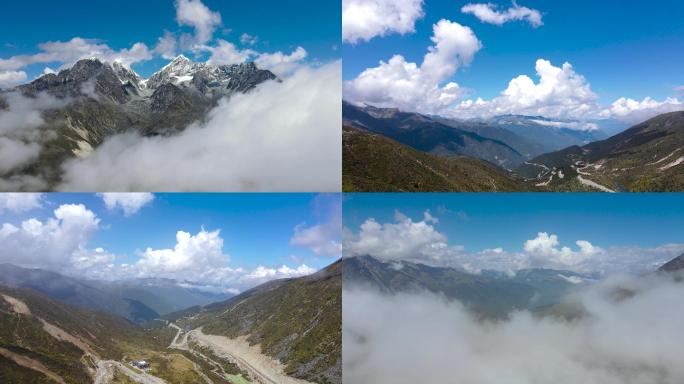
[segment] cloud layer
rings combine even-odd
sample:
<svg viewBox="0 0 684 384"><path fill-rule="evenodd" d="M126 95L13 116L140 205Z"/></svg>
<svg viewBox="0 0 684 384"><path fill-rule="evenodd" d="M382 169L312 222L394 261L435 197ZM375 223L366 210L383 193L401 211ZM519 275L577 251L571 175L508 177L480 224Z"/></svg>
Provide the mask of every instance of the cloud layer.
<svg viewBox="0 0 684 384"><path fill-rule="evenodd" d="M341 62L334 62L318 68L303 67L284 81L265 83L252 92L233 96L229 101L223 100L209 115L207 123L192 125L176 136L147 138L131 134L115 136L108 139L87 158L71 160L64 165L64 182L59 188L63 190L95 191L99 190L132 191L187 190L189 186L198 191L336 191L340 190L341 156L341 123Z"/></svg>
<svg viewBox="0 0 684 384"><path fill-rule="evenodd" d="M369 41L375 37L388 35L393 33L404 34L415 32L415 22L424 16L423 7L423 0L342 0L342 41L353 44L362 41Z"/></svg>
<svg viewBox="0 0 684 384"><path fill-rule="evenodd" d="M447 302L442 298L428 294L388 296L346 287L343 293L343 366L345 383L421 383L428 376L432 382L495 384L503 380L512 383L541 383L634 384L653 383L674 384L684 381L684 369L680 363L684 348L680 341L684 336L684 311L680 305L684 284L665 277L653 276L649 278L616 278L592 287L569 299L568 306L583 317L571 321L553 317L536 317L527 312L514 313L508 321L491 322L479 320L458 302Z"/></svg>

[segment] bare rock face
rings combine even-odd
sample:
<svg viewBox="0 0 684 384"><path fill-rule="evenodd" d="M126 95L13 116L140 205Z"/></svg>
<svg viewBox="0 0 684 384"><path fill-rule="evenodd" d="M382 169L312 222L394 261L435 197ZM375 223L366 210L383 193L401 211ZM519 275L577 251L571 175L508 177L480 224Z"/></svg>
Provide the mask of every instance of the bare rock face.
<svg viewBox="0 0 684 384"><path fill-rule="evenodd" d="M42 150L35 163L9 174L0 174L0 178L22 175L36 176L48 181L50 188L60 181L60 165L69 158L76 156L86 156L111 135L132 132L145 136L167 136L176 134L195 122L203 120L220 99L239 93L249 92L265 81L278 79L271 71L259 69L254 63L230 65L215 65L193 62L182 54L148 79L144 79L128 67L118 62L110 63L93 58L80 60L70 68L62 70L57 74L47 74L31 82L6 92L16 92L31 99L46 94L62 101L65 106L42 112L44 123L40 128L42 135L40 142ZM8 108L4 95L0 91L0 109Z"/></svg>
<svg viewBox="0 0 684 384"><path fill-rule="evenodd" d="M667 272L671 272L678 271L684 269L684 254L681 255L674 259L669 261L659 268L659 271Z"/></svg>

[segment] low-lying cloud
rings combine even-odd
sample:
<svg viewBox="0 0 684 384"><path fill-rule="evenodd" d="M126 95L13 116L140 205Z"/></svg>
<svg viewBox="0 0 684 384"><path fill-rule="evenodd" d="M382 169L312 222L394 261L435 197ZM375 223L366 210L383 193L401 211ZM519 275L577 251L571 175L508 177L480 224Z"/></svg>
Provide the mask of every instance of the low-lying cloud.
<svg viewBox="0 0 684 384"><path fill-rule="evenodd" d="M684 382L684 366L680 363L684 351L684 308L680 305L684 293L684 284L662 275L641 278L627 277L610 279L569 298L566 304L578 317L571 320L551 316L541 317L525 312L515 313L506 321L480 321L459 303L429 294L400 294L392 296L346 286L343 292L343 383L409 384L418 382L499 384L504 383L539 384L553 383L564 384L676 384Z"/></svg>
<svg viewBox="0 0 684 384"><path fill-rule="evenodd" d="M341 63L337 61L318 68L302 67L282 82L266 82L250 93L236 95L222 102L209 114L207 123L192 125L176 136L146 138L133 133L110 137L87 158L70 160L64 164L63 183L57 188L66 191L175 191L192 189L198 191L334 191L340 190L341 156Z"/></svg>
<svg viewBox="0 0 684 384"><path fill-rule="evenodd" d="M42 113L46 110L62 107L68 103L68 99L58 99L43 93L39 94L35 97L26 97L17 92L10 92L2 95L0 99L0 176L24 166L36 160L42 150L43 142L50 137L39 129L44 123ZM0 182L0 190L10 189L5 187Z"/></svg>

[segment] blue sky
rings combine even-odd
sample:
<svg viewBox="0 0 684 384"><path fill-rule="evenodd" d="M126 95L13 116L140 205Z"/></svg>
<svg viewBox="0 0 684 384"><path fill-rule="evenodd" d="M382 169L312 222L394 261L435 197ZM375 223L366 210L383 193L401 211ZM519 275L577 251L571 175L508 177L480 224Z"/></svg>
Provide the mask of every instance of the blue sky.
<svg viewBox="0 0 684 384"><path fill-rule="evenodd" d="M521 251L523 242L544 231L557 234L561 239L571 242L581 238L600 246L623 246L634 245L649 247L670 243L684 243L684 194L614 194L610 195L589 193L555 194L488 194L484 193L454 194L427 193L423 194L357 194L345 195L344 208L344 226L356 230L361 223L371 216L380 222L392 221L396 209L416 220L420 220L426 208L441 221L435 226L448 236L451 242L464 245L469 251L477 251L487 248L501 247L515 251Z"/></svg>
<svg viewBox="0 0 684 384"><path fill-rule="evenodd" d="M139 41L152 48L164 31L192 33L192 27L177 25L176 20L176 11L173 0L78 1L72 0L60 1L38 0L29 2L8 2L3 5L0 27L0 58L6 59L15 55L36 53L38 44L48 41L67 41L75 37L97 39L116 50L127 48ZM259 41L249 48L262 52L282 51L289 53L299 45L306 49L312 61L328 61L340 57L340 50L335 50L334 46L340 46L340 8L327 2L309 0L293 2L202 0L203 4L213 11L221 14L222 26L218 27L213 37L227 40L241 47L240 36L244 33L259 37ZM147 62L134 64L133 68L144 76L148 76L169 61L159 58ZM42 72L46 64L35 64L26 69L30 79Z"/></svg>
<svg viewBox="0 0 684 384"><path fill-rule="evenodd" d="M584 0L572 1L521 0L518 4L542 11L544 25L535 29L522 22L513 22L500 26L482 23L476 17L459 12L462 6L473 1L439 0L425 0L425 17L416 23L416 33L402 36L397 34L372 40L367 43L343 45L344 79L351 79L368 67L375 66L379 60L386 60L397 52L414 62L420 62L430 41L433 24L444 18L470 26L485 46L476 56L471 66L454 76L458 83L472 88L476 97L491 98L497 95L511 79L520 74L534 75L534 62L539 58L546 58L557 64L568 61L591 82L593 89L608 102L623 96L641 99L647 95L656 98L671 96L675 86L684 85L684 71L680 63L684 60L684 24L681 20L684 9L684 2L672 1L657 1L653 2L609 0L595 1ZM497 0L492 2L506 7L510 6L510 2Z"/></svg>
<svg viewBox="0 0 684 384"><path fill-rule="evenodd" d="M125 214L121 206L107 207L102 197L92 194L67 194L54 193L41 195L39 207L15 210L2 208L5 197L0 194L0 227L6 222L19 229L26 222L34 218L44 224L57 215L53 212L66 205L82 204L100 220L95 230L77 219L62 219L58 227L47 230L31 242L38 243L46 242L45 248L58 238L63 238L57 247L64 246L60 254L44 255L44 265L48 268L70 272L76 267L69 260L82 248L90 251L101 247L109 254L115 255L114 264L135 264L143 257L139 254L149 248L156 250L174 250L177 231L184 231L195 237L202 231L209 232L220 230L219 236L223 241L222 253L230 257L229 262L207 264L203 259L210 258L212 248L208 241L196 243L196 251L178 251L174 258L191 257L190 263L200 266L205 263L207 269L225 267L245 269L243 276L259 267L276 268L285 265L294 270L303 265L313 269L320 269L334 262L340 255L333 250L322 251L315 247L340 242L340 196L335 194L324 195L304 194L156 194L153 200L137 208L137 212ZM24 239L17 237L24 233L19 230L7 237L0 236L0 245L6 249L0 253L0 261L16 262L9 253ZM26 255L26 259L36 258L33 266L41 266L41 256ZM294 240L299 234L303 240L298 243ZM38 248L49 253L53 250ZM86 217L82 212L75 216Z"/></svg>
<svg viewBox="0 0 684 384"><path fill-rule="evenodd" d="M549 60L557 67L566 62L571 63L577 73L585 77L601 104L609 104L622 97L640 100L649 97L659 100L679 95L674 88L684 85L684 72L681 63L684 58L684 23L680 22L684 10L684 1L656 1L652 2L609 0L596 1L584 0L571 1L521 0L518 5L540 11L544 24L536 29L524 21L511 21L501 25L484 23L472 14L461 13L461 8L468 3L488 3L483 1L445 0L425 0L423 7L424 17L415 21L415 32L402 34L394 33L353 44L343 44L344 80L352 80L367 68L376 67L381 59L386 61L395 54L403 55L407 61L420 64L431 42L432 26L441 19L447 19L471 28L483 46L475 55L473 61L442 82L454 81L467 90L469 98L492 99L505 89L509 81L519 75L527 75L536 82L535 61L541 58ZM511 7L511 1L491 0L499 12ZM345 0L350 3L363 0Z"/></svg>
<svg viewBox="0 0 684 384"><path fill-rule="evenodd" d="M453 194L430 193L426 194L346 194L344 198L344 226L350 232L346 235L344 255L368 254L389 259L402 259L440 265L477 267L484 269L516 269L530 267L544 267L582 272L643 272L652 270L664 262L684 253L684 194L587 194L583 193L563 194ZM360 228L374 222L380 226L374 228ZM396 211L407 217L396 218Z"/></svg>

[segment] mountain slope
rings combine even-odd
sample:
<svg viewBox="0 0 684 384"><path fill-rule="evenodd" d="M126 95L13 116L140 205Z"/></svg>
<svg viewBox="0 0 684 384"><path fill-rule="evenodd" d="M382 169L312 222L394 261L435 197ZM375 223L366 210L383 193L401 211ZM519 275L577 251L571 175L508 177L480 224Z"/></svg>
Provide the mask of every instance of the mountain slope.
<svg viewBox="0 0 684 384"><path fill-rule="evenodd" d="M204 63L194 63L182 55L145 81L129 68L117 63L108 63L93 59L80 60L71 67L56 74L47 74L29 83L6 92L0 92L0 108L8 108L7 99L11 93L18 93L30 99L38 100L40 95L46 94L55 98L54 106L43 112L42 117L45 123L40 126L37 142L42 148L38 157L33 163L0 176L7 177L22 175L36 176L47 182L50 190L60 181L62 164L65 160L76 156L85 157L101 144L106 138L116 134L133 133L144 136L171 135L178 133L192 123L203 120L221 98L250 91L262 82L277 79L270 71L258 69L254 63L249 63L227 66L215 66Z"/></svg>
<svg viewBox="0 0 684 384"><path fill-rule="evenodd" d="M252 289L223 302L212 304L195 311L184 311L166 318L186 324L186 328L201 328L203 333L226 336L232 338L248 335L248 341L253 344L260 344L262 352L286 364L285 372L289 375L318 383L341 383L341 287L342 281L340 261L312 275L300 278L272 281Z"/></svg>
<svg viewBox="0 0 684 384"><path fill-rule="evenodd" d="M518 271L514 276L484 271L480 274L473 274L447 267L435 267L405 261L391 262L368 256L347 257L343 261L343 277L346 288L358 285L372 288L385 293L412 292L426 291L443 295L448 298L458 300L475 312L483 316L500 318L515 310L527 309L538 310L556 302L586 278L571 272L537 269ZM570 281L574 276L575 282Z"/></svg>
<svg viewBox="0 0 684 384"><path fill-rule="evenodd" d="M517 172L533 181L547 183L550 189L560 190L667 191L684 191L684 112L673 112L658 116L602 141L593 142L581 147L575 146L540 156L517 168ZM553 177L552 172L562 173L564 178Z"/></svg>
<svg viewBox="0 0 684 384"><path fill-rule="evenodd" d="M443 191L447 192L482 191L523 191L531 189L525 184L515 179L515 176L502 169L481 160L459 156L444 158L421 152L380 135L368 133L351 127L343 127L343 191L348 192L388 192L397 191L416 192L425 191L434 192Z"/></svg>
<svg viewBox="0 0 684 384"><path fill-rule="evenodd" d="M121 342L145 347L160 348L160 341L132 324L120 318L102 313L77 309L53 300L31 290L23 289L16 289L0 286L0 368L1 382L48 382L81 383L91 382L100 359L120 359L124 353ZM45 379L53 376L53 380Z"/></svg>
<svg viewBox="0 0 684 384"><path fill-rule="evenodd" d="M684 269L684 253L676 258L672 260L671 260L663 265L657 270L665 272L670 272L682 270Z"/></svg>
<svg viewBox="0 0 684 384"><path fill-rule="evenodd" d="M368 106L361 108L343 101L343 121L345 125L356 127L374 133L378 133L421 151L440 156L462 155L482 159L505 168L511 168L527 160L524 156L509 145L499 140L484 137L473 132L448 126L423 115L403 112L393 109L385 109Z"/></svg>

